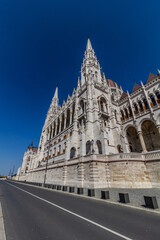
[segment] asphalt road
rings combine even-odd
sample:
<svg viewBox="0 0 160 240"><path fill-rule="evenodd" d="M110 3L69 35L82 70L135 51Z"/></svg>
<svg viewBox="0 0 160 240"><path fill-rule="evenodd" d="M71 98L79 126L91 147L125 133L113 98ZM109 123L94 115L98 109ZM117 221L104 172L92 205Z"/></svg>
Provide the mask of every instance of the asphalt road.
<svg viewBox="0 0 160 240"><path fill-rule="evenodd" d="M112 240L118 239L153 240L160 240L160 215L148 212L112 204L102 201L80 197L71 193L65 193L54 190L49 190L12 182L4 181L0 181L0 199L2 207L7 240L76 240L101 240L105 239Z"/></svg>

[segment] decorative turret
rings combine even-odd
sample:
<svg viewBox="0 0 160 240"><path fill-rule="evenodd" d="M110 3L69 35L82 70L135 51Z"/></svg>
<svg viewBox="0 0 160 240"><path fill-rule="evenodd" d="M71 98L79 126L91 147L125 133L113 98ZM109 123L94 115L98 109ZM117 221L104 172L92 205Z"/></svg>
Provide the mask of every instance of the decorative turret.
<svg viewBox="0 0 160 240"><path fill-rule="evenodd" d="M45 125L47 124L48 126L48 124L53 118L57 113L58 111L58 101L59 103L58 96L58 86L55 91L54 96L52 99L52 101L49 108L46 119L45 124Z"/></svg>
<svg viewBox="0 0 160 240"><path fill-rule="evenodd" d="M94 80L98 82L101 82L101 79L100 66L95 55L95 53L92 47L90 39L88 38L86 49L84 56L83 63L81 67L81 83L82 85L87 81L89 72L91 74L92 74Z"/></svg>
<svg viewBox="0 0 160 240"><path fill-rule="evenodd" d="M59 103L58 96L58 87L56 87L56 88L53 99L52 100L51 106L52 104L52 106L57 108L58 106L58 101Z"/></svg>

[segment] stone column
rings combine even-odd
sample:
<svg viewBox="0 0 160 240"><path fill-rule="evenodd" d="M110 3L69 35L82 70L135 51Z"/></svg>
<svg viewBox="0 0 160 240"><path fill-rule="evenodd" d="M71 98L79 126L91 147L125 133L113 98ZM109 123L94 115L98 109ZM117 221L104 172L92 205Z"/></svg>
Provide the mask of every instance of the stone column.
<svg viewBox="0 0 160 240"><path fill-rule="evenodd" d="M157 126L157 128L160 136L160 125Z"/></svg>
<svg viewBox="0 0 160 240"><path fill-rule="evenodd" d="M72 123L72 109L70 109L70 126Z"/></svg>
<svg viewBox="0 0 160 240"><path fill-rule="evenodd" d="M48 139L47 140L51 139L50 138L50 128L48 128Z"/></svg>
<svg viewBox="0 0 160 240"><path fill-rule="evenodd" d="M146 146L144 140L141 130L140 132L139 130L138 134L142 148L143 152L147 152Z"/></svg>

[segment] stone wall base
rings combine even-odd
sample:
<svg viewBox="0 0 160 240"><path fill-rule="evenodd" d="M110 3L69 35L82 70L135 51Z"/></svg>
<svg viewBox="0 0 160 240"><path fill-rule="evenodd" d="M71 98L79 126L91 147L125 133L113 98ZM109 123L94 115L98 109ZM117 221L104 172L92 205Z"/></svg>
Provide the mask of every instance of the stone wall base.
<svg viewBox="0 0 160 240"><path fill-rule="evenodd" d="M78 158L76 159L63 162L55 163L47 167L46 179L46 183L50 184L71 186L83 188L141 188L160 188L160 159L143 161L142 159L121 159L109 161L104 157L100 158L95 155L90 155L90 156ZM17 176L15 180L26 181L44 183L45 166L40 168L35 169L29 172L24 176Z"/></svg>

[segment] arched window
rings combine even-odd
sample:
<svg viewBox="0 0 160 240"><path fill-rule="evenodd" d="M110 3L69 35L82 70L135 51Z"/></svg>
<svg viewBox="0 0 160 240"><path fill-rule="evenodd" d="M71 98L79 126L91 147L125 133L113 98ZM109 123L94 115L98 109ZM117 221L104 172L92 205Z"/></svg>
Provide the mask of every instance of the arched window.
<svg viewBox="0 0 160 240"><path fill-rule="evenodd" d="M54 157L56 154L56 147L54 147Z"/></svg>
<svg viewBox="0 0 160 240"><path fill-rule="evenodd" d="M144 107L145 110L148 110L149 108L148 103L146 99L143 99Z"/></svg>
<svg viewBox="0 0 160 240"><path fill-rule="evenodd" d="M57 126L57 135L59 133L60 121L59 117L58 119Z"/></svg>
<svg viewBox="0 0 160 240"><path fill-rule="evenodd" d="M89 154L91 154L91 143L92 142L88 141L86 143L86 155Z"/></svg>
<svg viewBox="0 0 160 240"><path fill-rule="evenodd" d="M59 145L58 150L58 154L61 154L61 145Z"/></svg>
<svg viewBox="0 0 160 240"><path fill-rule="evenodd" d="M156 126L152 121L148 120L147 120L143 122L141 126L143 136L144 140L147 150L147 151L151 151L160 150L160 136L158 130Z"/></svg>
<svg viewBox="0 0 160 240"><path fill-rule="evenodd" d="M63 153L65 153L66 149L66 142L64 142L63 147Z"/></svg>
<svg viewBox="0 0 160 240"><path fill-rule="evenodd" d="M53 132L52 128L52 124L50 127L50 140L52 137L52 130Z"/></svg>
<svg viewBox="0 0 160 240"><path fill-rule="evenodd" d="M134 109L135 109L134 113L137 114L139 113L138 108L136 102L134 105Z"/></svg>
<svg viewBox="0 0 160 240"><path fill-rule="evenodd" d="M125 120L124 114L122 110L121 111L121 121Z"/></svg>
<svg viewBox="0 0 160 240"><path fill-rule="evenodd" d="M70 151L70 158L74 158L76 154L76 148L74 147L72 147Z"/></svg>
<svg viewBox="0 0 160 240"><path fill-rule="evenodd" d="M126 108L124 109L125 113L125 119L128 119L129 118L127 109Z"/></svg>
<svg viewBox="0 0 160 240"><path fill-rule="evenodd" d="M126 136L128 140L130 151L131 152L142 152L141 144L139 139L137 131L135 127L130 126L126 131Z"/></svg>
<svg viewBox="0 0 160 240"><path fill-rule="evenodd" d="M63 112L62 118L61 127L61 131L65 130L64 129L64 114Z"/></svg>
<svg viewBox="0 0 160 240"><path fill-rule="evenodd" d="M150 95L151 103L152 108L153 107L157 105L157 104L153 95Z"/></svg>
<svg viewBox="0 0 160 240"><path fill-rule="evenodd" d="M83 100L81 100L80 103L80 114L83 114L85 111L85 105Z"/></svg>
<svg viewBox="0 0 160 240"><path fill-rule="evenodd" d="M119 145L117 145L117 149L119 153L122 153L123 151L122 147L119 143Z"/></svg>
<svg viewBox="0 0 160 240"><path fill-rule="evenodd" d="M72 113L72 124L74 120L75 108L75 103L73 104Z"/></svg>
<svg viewBox="0 0 160 240"><path fill-rule="evenodd" d="M129 111L129 117L133 117L133 115L131 107L130 106L128 107Z"/></svg>
<svg viewBox="0 0 160 240"><path fill-rule="evenodd" d="M160 93L158 92L156 92L157 102L159 105L160 103Z"/></svg>
<svg viewBox="0 0 160 240"><path fill-rule="evenodd" d="M67 115L66 128L69 127L70 123L70 109L67 110Z"/></svg>
<svg viewBox="0 0 160 240"><path fill-rule="evenodd" d="M139 106L139 112L143 112L144 110L143 106L141 101L138 102Z"/></svg>
<svg viewBox="0 0 160 240"><path fill-rule="evenodd" d="M103 112L107 112L107 108L106 101L102 96L100 99L100 111Z"/></svg>
<svg viewBox="0 0 160 240"><path fill-rule="evenodd" d="M96 70L95 72L95 76L96 82L98 79L98 74Z"/></svg>
<svg viewBox="0 0 160 240"><path fill-rule="evenodd" d="M102 154L102 145L100 140L97 140L96 142L98 150L98 153L101 154Z"/></svg>

